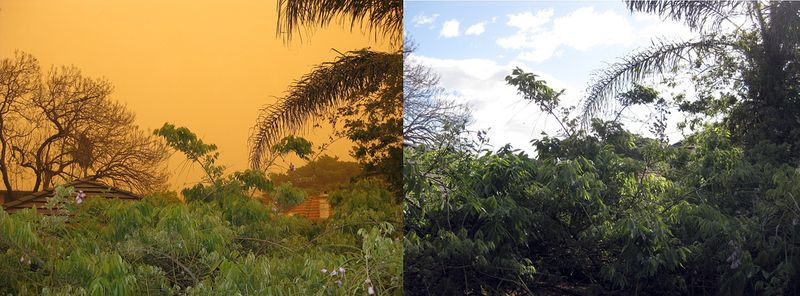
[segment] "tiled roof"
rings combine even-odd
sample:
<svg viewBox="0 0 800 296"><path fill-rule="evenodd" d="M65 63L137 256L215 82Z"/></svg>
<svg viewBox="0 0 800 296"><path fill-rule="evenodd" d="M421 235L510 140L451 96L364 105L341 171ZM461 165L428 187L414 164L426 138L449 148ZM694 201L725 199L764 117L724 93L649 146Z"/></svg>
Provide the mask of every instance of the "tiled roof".
<svg viewBox="0 0 800 296"><path fill-rule="evenodd" d="M330 218L331 210L327 195L320 195L322 196L308 197L302 203L285 211L283 213L290 216L297 215L313 220Z"/></svg>
<svg viewBox="0 0 800 296"><path fill-rule="evenodd" d="M74 187L75 192L82 191L86 194L87 198L99 196L104 198L113 199L117 198L123 200L133 201L142 199L143 198L130 192L109 186L100 182L91 180L78 180L62 185L65 187ZM27 208L37 208L37 212L44 214L50 214L46 208L47 198L54 196L54 188L46 189L23 197L7 203L3 204L4 209L10 213Z"/></svg>

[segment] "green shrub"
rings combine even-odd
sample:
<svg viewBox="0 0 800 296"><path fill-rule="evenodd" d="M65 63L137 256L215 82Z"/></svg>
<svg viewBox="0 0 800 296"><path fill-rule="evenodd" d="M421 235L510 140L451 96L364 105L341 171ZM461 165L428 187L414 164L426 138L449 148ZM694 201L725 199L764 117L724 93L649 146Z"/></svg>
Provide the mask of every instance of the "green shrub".
<svg viewBox="0 0 800 296"><path fill-rule="evenodd" d="M303 189L292 186L292 184L287 182L279 186L275 190L275 199L278 206L284 209L287 209L292 207L298 205L303 202L306 197L306 193Z"/></svg>
<svg viewBox="0 0 800 296"><path fill-rule="evenodd" d="M726 130L711 126L688 138L683 147L674 147L624 131L618 125L595 122L594 134L555 138L547 137L534 141L539 154L534 158L505 146L495 153L447 149L431 150L408 148L405 153L405 267L406 293L413 295L436 292L448 294L481 293L550 293L566 285L597 294L700 295L788 295L800 290L800 211L796 199L800 194L800 170L797 165L771 161L765 155L781 149L765 144L761 150L745 150L732 143Z"/></svg>
<svg viewBox="0 0 800 296"><path fill-rule="evenodd" d="M42 216L31 210L23 210L12 215L0 210L0 293L17 295L313 295L362 294L370 286L382 295L401 295L402 246L393 227L377 220L361 220L356 229L343 228L337 219L311 221L297 217L271 216L271 209L259 201L245 196L244 188L238 191L214 190L208 201L181 202L174 193L157 193L135 202L101 199L90 199L80 205L66 208L63 216ZM385 200L389 193L384 189L366 183L351 186L348 190L333 193L342 199L374 205L366 208L350 207L338 209L343 216L365 217ZM399 210L378 215L392 221L400 221ZM322 269L334 270L346 269L345 275L322 273ZM392 205L388 208L399 209L399 205Z"/></svg>

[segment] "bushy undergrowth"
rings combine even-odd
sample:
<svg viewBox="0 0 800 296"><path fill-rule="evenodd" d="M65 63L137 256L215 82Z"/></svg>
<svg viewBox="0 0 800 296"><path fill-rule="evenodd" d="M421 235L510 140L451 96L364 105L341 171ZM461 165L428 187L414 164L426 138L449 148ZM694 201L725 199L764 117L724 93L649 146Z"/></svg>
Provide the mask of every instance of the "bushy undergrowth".
<svg viewBox="0 0 800 296"><path fill-rule="evenodd" d="M440 149L410 148L405 149L405 212L405 292L412 295L487 294L510 293L534 294L547 290L551 293L649 295L795 295L800 293L800 208L797 200L800 195L800 169L797 163L785 163L785 147L764 142L759 149L745 150L732 143L726 131L713 125L688 138L678 147L631 134L616 124L595 122L592 134L578 134L561 138L548 137L534 141L538 154L535 158L506 146L497 152L471 152L449 148Z"/></svg>
<svg viewBox="0 0 800 296"><path fill-rule="evenodd" d="M208 202L181 202L174 193L154 194L137 203L94 198L77 205L66 188L51 203L64 209L58 216L42 216L31 210L20 211L12 215L0 210L0 294L25 295L319 295L366 294L371 289L377 294L401 294L402 248L400 240L400 206L392 202L391 195L378 185L362 181L335 192L334 217L319 222L273 214L272 208L242 194L243 190L222 190Z"/></svg>

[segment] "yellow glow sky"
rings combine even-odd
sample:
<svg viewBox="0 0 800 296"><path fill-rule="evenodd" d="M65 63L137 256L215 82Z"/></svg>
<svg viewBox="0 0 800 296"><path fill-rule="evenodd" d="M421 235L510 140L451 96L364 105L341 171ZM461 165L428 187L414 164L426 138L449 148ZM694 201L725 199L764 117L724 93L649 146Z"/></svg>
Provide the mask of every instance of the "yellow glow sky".
<svg viewBox="0 0 800 296"><path fill-rule="evenodd" d="M38 58L43 69L47 69L52 65L74 65L91 77L106 77L116 87L112 99L123 102L136 114L139 125L149 132L167 122L188 127L208 143L215 143L220 147L221 163L228 166L228 173L247 168L247 140L260 108L282 96L291 83L320 63L333 60L338 54L331 47L343 52L368 47L379 49L389 48L388 42L372 40L371 33L359 30L351 33L348 25L341 27L337 24L328 29L315 31L311 38L295 39L288 44L276 35L276 4L274 0L230 0L222 1L200 0L183 1L131 0L73 0L69 1L17 0L0 0L0 58L13 57L15 49L27 52ZM172 188L179 189L198 181L201 175L197 169L187 166L182 155L175 154L169 164ZM340 141L328 150L330 154L349 159L350 142ZM328 129L315 129L306 136L317 145L327 138Z"/></svg>

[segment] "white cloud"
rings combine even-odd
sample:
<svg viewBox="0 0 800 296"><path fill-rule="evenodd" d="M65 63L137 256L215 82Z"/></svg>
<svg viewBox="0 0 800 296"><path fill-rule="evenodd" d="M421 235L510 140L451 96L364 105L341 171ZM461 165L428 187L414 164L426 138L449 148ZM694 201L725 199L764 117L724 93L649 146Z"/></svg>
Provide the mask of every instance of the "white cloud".
<svg viewBox="0 0 800 296"><path fill-rule="evenodd" d="M467 28L465 32L466 35L480 35L485 32L485 22L479 22L474 24Z"/></svg>
<svg viewBox="0 0 800 296"><path fill-rule="evenodd" d="M443 25L439 35L441 37L447 38L458 37L460 34L460 27L459 29L460 24L458 20L454 19L453 19L446 21Z"/></svg>
<svg viewBox="0 0 800 296"><path fill-rule="evenodd" d="M519 50L517 58L525 61L542 62L560 54L567 48L585 52L597 47L619 45L630 46L635 44L647 46L653 38L664 38L670 40L687 40L697 35L680 22L669 20L662 20L658 16L646 14L634 14L633 19L612 10L597 11L591 6L578 8L566 15L553 18L554 13L552 9L542 10L535 13L527 12L507 15L508 19L507 26L517 29L514 34L496 39L496 44L505 49Z"/></svg>
<svg viewBox="0 0 800 296"><path fill-rule="evenodd" d="M525 12L517 14L510 14L506 16L510 19L506 24L509 26L517 28L522 32L535 32L540 30L542 26L550 21L550 19L554 14L554 9L547 9L545 10L539 10L535 15L530 12Z"/></svg>
<svg viewBox="0 0 800 296"><path fill-rule="evenodd" d="M657 16L642 14L627 15L613 10L596 10L592 7L582 7L556 16L552 9L506 15L508 25L513 32L496 39L496 44L508 51L493 53L485 59L451 59L426 57L412 54L409 58L429 66L441 76L440 84L448 90L454 91L454 98L471 106L475 120L471 130L487 130L493 146L497 148L507 143L529 152L533 150L528 141L540 137L542 131L552 135L559 131L559 124L548 115L541 112L536 106L525 101L518 95L513 87L507 85L504 79L516 66L537 74L553 88L566 90L562 100L562 106L577 106L584 94L585 86L578 82L590 77L562 77L573 83L569 85L536 68L536 63L559 56L596 55L590 51L603 47L618 51L621 57L636 47L647 47L653 38L661 37L667 40L686 40L698 36L681 23L670 20L662 20ZM444 24L440 36L448 38L463 34L470 35L476 25L482 24L484 34L487 21L473 24L462 32L458 20L452 19ZM645 120L652 110L631 108L622 115ZM648 133L646 122L632 120L624 124L635 131ZM679 136L672 125L668 130L674 139ZM503 60L507 58L514 59L506 64L491 59ZM670 89L658 89L665 95L669 95ZM682 86L676 89L690 89Z"/></svg>
<svg viewBox="0 0 800 296"><path fill-rule="evenodd" d="M582 7L567 15L550 20L554 13L552 9L538 11L535 15L531 12L509 15L507 25L518 29L515 34L497 39L496 43L500 46L507 49L522 49L517 58L528 61L540 62L557 55L562 47L569 47L581 51L586 51L597 46L623 44L631 44L635 38L632 27L624 16L610 10L601 13L594 11L594 7Z"/></svg>
<svg viewBox="0 0 800 296"><path fill-rule="evenodd" d="M520 67L526 71L535 73L547 82L553 89L567 89L562 99L565 105L571 105L577 103L581 94L579 89L568 85L552 76L530 67L520 61L513 61L503 64L487 59L441 59L412 54L408 57L413 61L428 66L440 75L440 85L449 91L455 91L453 98L462 103L468 104L471 108L475 121L470 128L474 130L488 130L491 145L496 149L510 142L514 148L519 148L531 153L533 149L529 142L532 138L540 138L540 132L545 131L552 135L558 132L558 124L549 116L543 113L535 106L523 100L512 86L507 85L504 79L516 67Z"/></svg>
<svg viewBox="0 0 800 296"><path fill-rule="evenodd" d="M637 13L632 16L636 22L639 29L636 37L640 40L648 40L654 38L663 38L672 39L677 38L681 40L687 40L697 36L689 28L682 23L670 19L662 20L658 15L639 13Z"/></svg>
<svg viewBox="0 0 800 296"><path fill-rule="evenodd" d="M574 11L568 15L554 20L554 30L565 44L578 50L585 51L593 47L600 45L629 44L633 42L633 28L628 22L625 16L610 10L600 13L594 11L593 7L583 7Z"/></svg>
<svg viewBox="0 0 800 296"><path fill-rule="evenodd" d="M412 21L415 27L423 25L431 24L438 18L439 14L426 15L422 13L413 18Z"/></svg>

